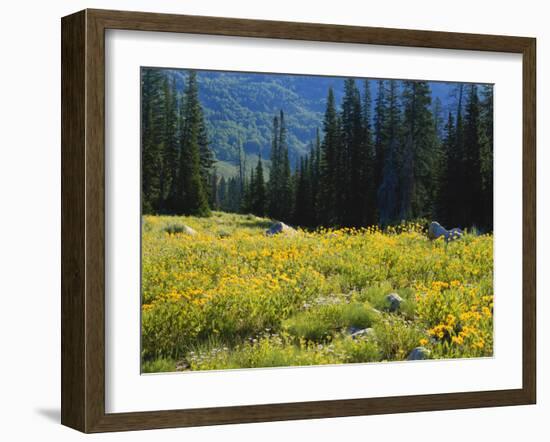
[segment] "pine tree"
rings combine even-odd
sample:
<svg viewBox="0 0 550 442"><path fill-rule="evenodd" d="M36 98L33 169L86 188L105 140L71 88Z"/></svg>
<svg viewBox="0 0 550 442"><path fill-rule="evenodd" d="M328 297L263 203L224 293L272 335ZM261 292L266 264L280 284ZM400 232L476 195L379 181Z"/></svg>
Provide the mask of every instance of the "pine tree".
<svg viewBox="0 0 550 442"><path fill-rule="evenodd" d="M389 80L387 116L384 122L382 129L381 135L384 142L382 146L384 163L383 161L381 183L377 193L380 224L385 225L398 220L399 216L399 204L400 200L399 189L400 158L401 138L401 114L398 99L397 80Z"/></svg>
<svg viewBox="0 0 550 442"><path fill-rule="evenodd" d="M320 220L322 225L331 225L337 222L337 207L336 203L338 196L338 181L340 142L340 124L336 109L334 93L331 87L328 93L327 104L323 124L324 136L322 144L321 169L320 210Z"/></svg>
<svg viewBox="0 0 550 442"><path fill-rule="evenodd" d="M404 119L403 123L404 135L403 156L401 174L401 185L400 218L405 220L417 218L430 217L433 213L435 195L437 157L433 114L430 109L431 101L431 92L427 82L417 81L404 81L403 99L404 111Z"/></svg>
<svg viewBox="0 0 550 442"><path fill-rule="evenodd" d="M480 155L481 147L480 138L483 134L484 129L481 120L481 107L477 87L474 83L468 86L468 97L466 108L464 131L464 179L462 183L463 193L469 200L462 209L462 219L461 225L465 226L470 225L480 226L483 221L482 180L481 175L481 159Z"/></svg>
<svg viewBox="0 0 550 442"><path fill-rule="evenodd" d="M252 213L256 215L261 217L265 216L267 203L266 198L266 191L263 170L261 155L259 153L258 158L258 162L256 168L256 172L252 186L253 192L251 208Z"/></svg>
<svg viewBox="0 0 550 442"><path fill-rule="evenodd" d="M284 220L289 220L292 213L292 194L293 190L291 178L291 173L289 157L289 153L287 139L287 130L283 112L281 109L280 114L279 139L278 145L280 158L280 180L281 178L280 186L280 200L279 204L280 214L280 218Z"/></svg>
<svg viewBox="0 0 550 442"><path fill-rule="evenodd" d="M255 182L254 169L251 169L250 176L248 180L245 178L242 184L242 195L240 211L242 213L252 213L253 211L254 187L253 187Z"/></svg>
<svg viewBox="0 0 550 442"><path fill-rule="evenodd" d="M224 176L223 175L219 181L218 190L217 192L219 200L219 210L225 211L229 211L227 191L227 184L226 180Z"/></svg>
<svg viewBox="0 0 550 442"><path fill-rule="evenodd" d="M320 200L321 196L321 155L322 157L321 148L321 140L318 127L316 130L316 135L314 145L310 155L311 181L311 193L312 203L311 201L312 213L311 226L316 226L320 225L322 221L321 218L322 204Z"/></svg>
<svg viewBox="0 0 550 442"><path fill-rule="evenodd" d="M457 95L456 122L454 126L453 139L448 145L447 160L446 179L447 183L446 190L446 197L447 211L446 209L447 222L449 225L465 227L464 222L463 209L469 204L468 197L464 192L463 185L466 176L465 165L463 109L463 98L464 84L459 84L456 91Z"/></svg>
<svg viewBox="0 0 550 442"><path fill-rule="evenodd" d="M177 190L176 213L190 215L207 216L211 213L208 204L207 193L201 173L201 147L203 126L202 113L198 96L198 85L195 71L190 71L187 81L184 109L184 117L179 172Z"/></svg>
<svg viewBox="0 0 550 442"><path fill-rule="evenodd" d="M377 80L377 88L378 86L374 115L374 135L375 173L375 192L378 192L382 182L385 152L385 148L387 144L385 128L386 128L387 108L386 83L382 80Z"/></svg>
<svg viewBox="0 0 550 442"><path fill-rule="evenodd" d="M269 208L268 212L271 217L278 219L281 213L279 204L280 200L281 180L280 178L281 172L279 145L279 120L276 115L273 120L271 155L271 166L269 178L269 192L268 194Z"/></svg>
<svg viewBox="0 0 550 442"><path fill-rule="evenodd" d="M364 164L362 169L361 184L364 191L364 206L361 218L361 224L367 226L376 224L377 220L376 195L377 185L376 162L376 156L375 147L373 143L372 128L371 122L372 118L371 112L372 104L370 85L370 81L365 79L364 86L364 90L362 112L362 131L363 129L362 141L364 152Z"/></svg>
<svg viewBox="0 0 550 442"><path fill-rule="evenodd" d="M214 168L210 176L210 180L209 184L210 190L209 197L210 199L209 204L212 210L220 210L220 199L218 191L219 186L218 182L219 182L216 168Z"/></svg>
<svg viewBox="0 0 550 442"><path fill-rule="evenodd" d="M448 225L453 222L449 214L452 212L452 194L450 178L450 168L452 167L451 154L455 141L455 130L452 113L449 111L447 123L445 127L445 136L441 146L441 153L439 159L440 162L438 168L441 172L438 178L438 190L436 208L437 218L444 224Z"/></svg>
<svg viewBox="0 0 550 442"><path fill-rule="evenodd" d="M200 171L203 187L206 191L207 196L211 201L210 188L209 184L211 180L212 168L215 162L215 156L209 145L208 135L202 109L199 103L199 135L198 139L200 163Z"/></svg>
<svg viewBox="0 0 550 442"><path fill-rule="evenodd" d="M164 79L161 71L154 69L144 69L141 76L142 102L141 126L142 130L141 136L142 148L142 213L155 213L158 209L159 200L161 199L161 183L159 172L162 168L163 156L163 144L164 114L163 109L164 105L163 84Z"/></svg>
<svg viewBox="0 0 550 442"><path fill-rule="evenodd" d="M163 141L162 145L163 151L161 167L158 171L160 178L160 191L159 200L157 206L159 212L165 213L170 211L170 206L169 197L171 193L171 189L177 179L178 163L179 158L178 127L178 117L177 94L175 80L170 81L166 75L163 86L164 92L164 116Z"/></svg>
<svg viewBox="0 0 550 442"><path fill-rule="evenodd" d="M309 200L310 196L308 191L307 162L307 157L302 157L300 160L300 166L296 173L296 181L295 200L294 205L295 207L294 220L296 224L304 226L309 225Z"/></svg>
<svg viewBox="0 0 550 442"><path fill-rule="evenodd" d="M481 225L487 230L492 231L493 227L493 85L484 85L482 89L481 116L480 151L481 196L483 211L482 209Z"/></svg>
<svg viewBox="0 0 550 442"><path fill-rule="evenodd" d="M364 179L366 174L367 160L366 146L363 139L363 119L360 94L354 79L345 79L341 118L342 122L342 141L340 145L340 158L337 174L338 210L338 217L341 224L349 226L360 226L363 220L363 216L366 210L365 205L366 200L365 196Z"/></svg>

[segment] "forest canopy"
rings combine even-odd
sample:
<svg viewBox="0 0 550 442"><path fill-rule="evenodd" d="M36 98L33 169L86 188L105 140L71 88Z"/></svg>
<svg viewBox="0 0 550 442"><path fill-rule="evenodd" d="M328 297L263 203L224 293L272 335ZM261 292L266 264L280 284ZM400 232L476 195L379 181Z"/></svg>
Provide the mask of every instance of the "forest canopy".
<svg viewBox="0 0 550 442"><path fill-rule="evenodd" d="M382 225L423 218L449 225L491 231L493 223L493 85L418 81L346 78L328 81L325 77L300 77L298 82L292 75L270 75L268 86L237 73L223 73L225 89L212 89L212 74L201 71L181 71L144 68L141 76L142 209L143 213L208 216L211 210L247 213L269 217L302 227L337 226L363 227L377 224ZM276 88L284 99L278 100L276 110L262 103L265 93ZM223 131L232 126L236 131L225 144L214 125L224 114ZM211 95L234 96L228 88L239 88L239 113L231 100L213 100ZM239 132L241 127L263 127L253 144ZM206 99L201 92L202 85L210 89ZM233 163L232 174L223 168Z"/></svg>

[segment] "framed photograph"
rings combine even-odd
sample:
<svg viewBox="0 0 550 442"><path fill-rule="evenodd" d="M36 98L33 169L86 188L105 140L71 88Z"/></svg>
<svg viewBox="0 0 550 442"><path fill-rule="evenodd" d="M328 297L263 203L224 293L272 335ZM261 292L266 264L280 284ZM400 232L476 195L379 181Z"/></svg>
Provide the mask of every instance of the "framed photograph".
<svg viewBox="0 0 550 442"><path fill-rule="evenodd" d="M85 433L528 404L536 401L535 283L536 279L535 38L98 10L87 10L62 18L62 423Z"/></svg>

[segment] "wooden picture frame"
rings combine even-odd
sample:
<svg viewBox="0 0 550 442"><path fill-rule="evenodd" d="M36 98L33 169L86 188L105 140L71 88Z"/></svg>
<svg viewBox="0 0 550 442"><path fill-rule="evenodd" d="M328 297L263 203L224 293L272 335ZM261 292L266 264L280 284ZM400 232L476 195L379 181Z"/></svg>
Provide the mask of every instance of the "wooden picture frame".
<svg viewBox="0 0 550 442"><path fill-rule="evenodd" d="M532 38L302 23L99 10L86 10L62 18L62 320L62 424L84 432L97 432L317 418L529 404L535 403L536 397L536 72L536 40ZM523 386L519 389L307 402L109 414L105 412L105 84L105 29L152 31L281 39L500 52L521 54L523 58L523 322Z"/></svg>

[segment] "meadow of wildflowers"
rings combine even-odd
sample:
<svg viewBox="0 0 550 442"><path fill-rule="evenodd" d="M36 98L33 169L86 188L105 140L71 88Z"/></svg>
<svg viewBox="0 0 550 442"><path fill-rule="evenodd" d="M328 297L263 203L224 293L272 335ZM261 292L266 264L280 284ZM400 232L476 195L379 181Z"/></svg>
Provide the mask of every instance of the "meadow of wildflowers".
<svg viewBox="0 0 550 442"><path fill-rule="evenodd" d="M381 231L376 227L360 229L319 229L313 232L299 231L294 235L265 236L270 220L253 216L215 212L210 218L143 216L142 241L142 370L146 372L242 368L373 362L405 360L416 347L425 347L430 358L489 357L493 351L493 239L491 235L465 234L460 240L446 244L443 240L430 241L420 223L409 223ZM397 293L403 301L397 310L391 311L386 298L389 293ZM184 224L197 231L193 236L184 231Z"/></svg>

